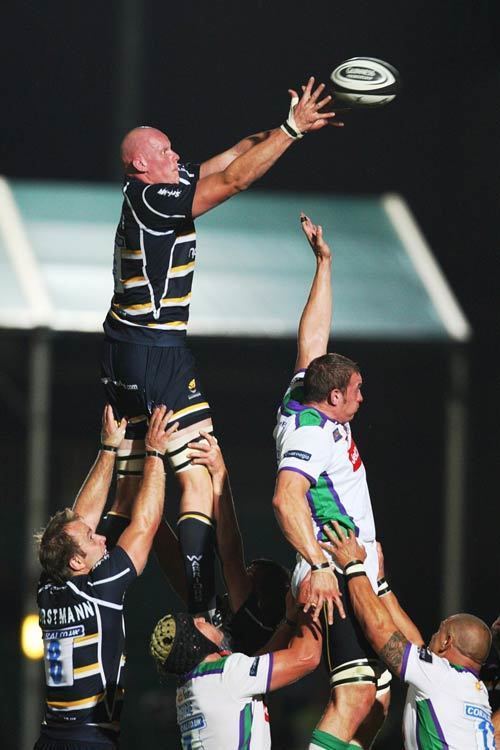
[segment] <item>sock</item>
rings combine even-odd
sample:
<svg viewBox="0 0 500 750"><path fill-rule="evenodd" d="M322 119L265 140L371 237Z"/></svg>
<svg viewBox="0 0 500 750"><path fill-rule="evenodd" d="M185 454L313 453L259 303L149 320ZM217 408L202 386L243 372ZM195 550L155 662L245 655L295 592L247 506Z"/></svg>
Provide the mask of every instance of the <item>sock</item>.
<svg viewBox="0 0 500 750"><path fill-rule="evenodd" d="M188 588L188 611L192 614L207 613L211 615L216 606L215 595L215 531L211 518L199 512L190 512L180 515L177 525Z"/></svg>
<svg viewBox="0 0 500 750"><path fill-rule="evenodd" d="M342 740L328 733L318 729L314 729L311 738L308 750L360 750L359 746Z"/></svg>

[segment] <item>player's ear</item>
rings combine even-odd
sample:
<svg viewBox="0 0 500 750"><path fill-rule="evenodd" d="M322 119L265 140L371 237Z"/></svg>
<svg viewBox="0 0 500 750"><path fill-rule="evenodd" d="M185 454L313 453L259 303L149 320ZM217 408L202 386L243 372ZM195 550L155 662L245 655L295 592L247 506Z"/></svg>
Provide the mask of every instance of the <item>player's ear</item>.
<svg viewBox="0 0 500 750"><path fill-rule="evenodd" d="M85 567L85 561L82 555L76 554L71 557L68 564L71 570L77 573L81 572Z"/></svg>
<svg viewBox="0 0 500 750"><path fill-rule="evenodd" d="M132 160L133 168L134 166L135 171L141 173L146 171L147 169L147 163L145 159L142 155L139 155Z"/></svg>
<svg viewBox="0 0 500 750"><path fill-rule="evenodd" d="M330 405L332 406L336 406L340 403L340 398L342 395L341 391L338 389L333 389L330 393L327 400Z"/></svg>

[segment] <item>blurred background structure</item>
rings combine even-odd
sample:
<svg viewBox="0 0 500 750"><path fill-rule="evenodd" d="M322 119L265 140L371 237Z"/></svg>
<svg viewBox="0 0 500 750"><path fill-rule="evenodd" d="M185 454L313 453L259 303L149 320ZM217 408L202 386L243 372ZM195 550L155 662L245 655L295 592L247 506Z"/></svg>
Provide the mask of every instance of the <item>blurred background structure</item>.
<svg viewBox="0 0 500 750"><path fill-rule="evenodd" d="M95 454L103 400L98 377L100 335L93 332L110 298L113 233L120 202L118 143L128 128L144 122L164 129L183 158L202 161L250 133L281 123L288 109L288 87L298 87L310 73L325 81L335 64L358 53L380 57L399 67L405 88L394 103L379 111L350 113L343 130L329 129L298 142L255 188L199 222L198 261L191 318L192 342L230 472L248 557L273 554L290 566L293 558L275 523L270 506L275 470L272 431L275 409L293 367L295 344L290 327L304 299L311 274L304 246L304 278L288 276L286 256L301 241L292 217L303 208L324 225L334 247L335 312L333 346L362 364L365 401L353 427L366 468L391 583L427 638L449 606L456 604L491 622L498 613L497 485L500 402L495 356L499 344L498 265L500 64L498 7L485 0L338 3L316 0L299 9L283 3L184 2L177 7L154 0L115 0L109 3L17 4L4 11L2 156L0 201L2 296L0 387L2 475L0 582L3 606L0 651L7 699L0 703L0 745L7 750L22 748L39 717L28 713L31 695L41 678L39 661L28 667L19 647L20 624L36 571L26 555L27 533L45 522L44 497L48 513L71 502ZM160 686L147 653L147 638L158 616L178 604L153 562L128 595L129 687L124 716L123 749L176 747L173 685ZM411 267L381 197L391 192L403 196L474 331L471 339L445 334L426 292L417 282L403 295L406 271ZM306 681L274 695L271 702L275 748L303 748L323 702L327 678L320 670ZM276 304L272 328L255 319L244 338L226 324L243 297L252 304L250 279ZM210 285L212 263L224 265L233 279L232 297L213 306ZM391 717L376 747L399 748L401 691L396 689ZM284 233L256 223L263 216L259 201L281 207ZM268 254L265 279L256 278L250 255L260 232ZM80 326L68 323L75 294L83 292L85 316ZM459 519L463 499L464 538L448 532ZM55 332L48 329L56 299L62 316ZM379 316L394 330L362 327L361 318L380 323ZM172 480L168 514L175 517L176 491ZM408 325L420 320L425 309L423 328L409 336ZM29 248L40 248L39 264L29 263ZM11 248L19 264L17 275L10 266ZM265 238L274 231L276 250Z"/></svg>

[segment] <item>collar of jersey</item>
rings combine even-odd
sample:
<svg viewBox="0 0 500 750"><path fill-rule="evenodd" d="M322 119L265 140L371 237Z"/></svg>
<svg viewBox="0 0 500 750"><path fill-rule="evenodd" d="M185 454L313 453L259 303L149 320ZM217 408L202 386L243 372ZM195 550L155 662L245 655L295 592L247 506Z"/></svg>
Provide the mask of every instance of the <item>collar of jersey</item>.
<svg viewBox="0 0 500 750"><path fill-rule="evenodd" d="M477 678L479 678L479 673L476 671L466 667L449 662L450 666L454 669L459 672L468 672L475 676Z"/></svg>
<svg viewBox="0 0 500 750"><path fill-rule="evenodd" d="M325 419L335 424L345 427L345 424L338 421L330 417L326 414L316 407L311 405L305 405L298 401L292 399L288 402L287 406L290 410L295 412L298 411L311 410L315 411L319 414Z"/></svg>

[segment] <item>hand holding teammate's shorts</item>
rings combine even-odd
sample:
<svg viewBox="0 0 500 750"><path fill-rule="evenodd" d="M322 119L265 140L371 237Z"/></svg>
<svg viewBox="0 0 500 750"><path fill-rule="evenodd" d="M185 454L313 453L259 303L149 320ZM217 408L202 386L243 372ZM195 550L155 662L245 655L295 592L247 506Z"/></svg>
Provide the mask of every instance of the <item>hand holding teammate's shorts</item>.
<svg viewBox="0 0 500 750"><path fill-rule="evenodd" d="M101 443L111 447L118 448L125 437L125 433L127 425L127 418L122 418L118 423L114 416L113 410L110 404L106 404L103 413L101 431Z"/></svg>
<svg viewBox="0 0 500 750"><path fill-rule="evenodd" d="M176 422L167 429L167 426L172 417L174 412L170 410L164 405L154 407L152 415L150 419L147 433L145 437L145 446L146 450L150 450L157 451L163 455L166 453L170 437L178 430L179 422Z"/></svg>
<svg viewBox="0 0 500 750"><path fill-rule="evenodd" d="M305 613L312 609L312 618L314 622L318 621L321 611L325 605L328 624L332 625L334 616L334 607L336 607L343 620L346 617L336 576L332 568L328 567L323 569L311 571L311 575L308 599L303 609Z"/></svg>

